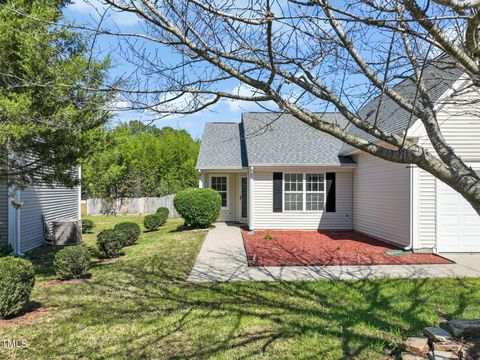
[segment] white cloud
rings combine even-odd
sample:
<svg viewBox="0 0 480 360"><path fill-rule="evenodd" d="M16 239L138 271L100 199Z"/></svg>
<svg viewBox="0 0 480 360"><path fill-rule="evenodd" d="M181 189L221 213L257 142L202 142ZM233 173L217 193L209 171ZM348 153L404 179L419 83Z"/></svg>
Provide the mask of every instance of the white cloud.
<svg viewBox="0 0 480 360"><path fill-rule="evenodd" d="M276 107L273 102L269 101L269 102L262 103L262 106L256 103L252 101L246 101L229 99L227 102L229 107L231 111L237 112L260 111L264 110L261 106L272 108L272 107ZM258 96L262 96L262 93L250 86L245 84L239 84L233 88L231 92L234 95L245 96L252 96L250 97Z"/></svg>

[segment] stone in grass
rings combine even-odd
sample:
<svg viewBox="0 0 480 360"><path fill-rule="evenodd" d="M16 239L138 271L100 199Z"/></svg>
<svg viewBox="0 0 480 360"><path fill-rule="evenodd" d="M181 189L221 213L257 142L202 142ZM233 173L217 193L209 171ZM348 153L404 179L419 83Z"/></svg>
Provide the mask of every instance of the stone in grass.
<svg viewBox="0 0 480 360"><path fill-rule="evenodd" d="M441 328L433 327L426 327L424 330L424 335L425 335L430 338L433 342L441 342L448 341L453 339L452 335L446 330Z"/></svg>
<svg viewBox="0 0 480 360"><path fill-rule="evenodd" d="M457 320L451 320L445 323L441 324L442 328L447 330L456 337L460 337L470 335L475 335L480 336L480 319L472 320L467 320L459 319Z"/></svg>
<svg viewBox="0 0 480 360"><path fill-rule="evenodd" d="M434 350L432 359L437 360L459 360L459 356L456 354L452 352L446 351L435 351Z"/></svg>
<svg viewBox="0 0 480 360"><path fill-rule="evenodd" d="M405 349L410 353L423 355L428 353L429 351L428 338L426 337L409 337L411 338L407 338L404 342Z"/></svg>
<svg viewBox="0 0 480 360"><path fill-rule="evenodd" d="M401 359L404 360L424 360L427 359L423 356L414 354L407 352L402 352L401 355Z"/></svg>
<svg viewBox="0 0 480 360"><path fill-rule="evenodd" d="M459 354L463 347L463 344L456 342L450 341L446 341L448 342L434 342L433 347L434 351L446 351L453 352L457 354Z"/></svg>

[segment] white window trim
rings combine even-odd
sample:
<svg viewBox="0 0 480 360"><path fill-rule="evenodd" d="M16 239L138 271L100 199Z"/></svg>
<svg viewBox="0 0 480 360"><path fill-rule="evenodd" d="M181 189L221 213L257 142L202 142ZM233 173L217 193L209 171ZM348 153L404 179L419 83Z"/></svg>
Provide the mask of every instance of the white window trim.
<svg viewBox="0 0 480 360"><path fill-rule="evenodd" d="M316 213L320 214L325 211L326 201L326 172L320 172L310 171L308 172L284 172L282 179L282 212L291 213ZM290 175L292 174L302 174L302 191L287 191L287 193L302 193L302 210L285 210L285 175ZM316 174L323 175L324 183L324 188L323 192L321 191L306 191L306 174ZM306 193L322 193L324 194L323 210L306 210Z"/></svg>
<svg viewBox="0 0 480 360"><path fill-rule="evenodd" d="M212 186L212 177L225 177L226 179L226 207L221 206L221 210L230 210L230 203L229 199L230 195L229 190L230 190L229 181L229 175L227 174L209 174L209 188L213 189Z"/></svg>
<svg viewBox="0 0 480 360"><path fill-rule="evenodd" d="M296 213L300 213L304 212L305 206L305 174L300 172L292 172L288 173L283 173L282 180L282 212ZM286 200L285 193L301 193L302 195L302 210L285 210L285 198ZM293 175L291 174L296 174L294 175L301 174L302 176L302 191L289 191L285 191L285 175Z"/></svg>
<svg viewBox="0 0 480 360"><path fill-rule="evenodd" d="M326 193L326 189L327 185L326 180L326 173L324 172L306 172L304 175L304 179L305 185L304 183L305 197L304 201L305 207L305 212L310 213L322 213L325 211L326 203L326 197L327 199ZM323 176L323 191L307 191L306 182L306 174L321 175ZM317 194L323 194L323 205L322 210L307 210L306 207L306 198L308 193Z"/></svg>

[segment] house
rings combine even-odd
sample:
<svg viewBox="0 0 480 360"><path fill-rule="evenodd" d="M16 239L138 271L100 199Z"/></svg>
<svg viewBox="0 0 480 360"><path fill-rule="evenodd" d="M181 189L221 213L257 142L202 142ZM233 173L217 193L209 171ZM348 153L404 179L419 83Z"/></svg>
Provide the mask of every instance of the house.
<svg viewBox="0 0 480 360"><path fill-rule="evenodd" d="M15 254L21 255L27 251L40 246L44 244L44 219L47 224L51 224L51 222L63 219L81 219L81 193L80 186L69 188L58 185L53 186L39 185L33 185L21 190L9 187L5 184L0 184L0 247L9 243L13 247ZM17 209L14 205L14 203L23 204Z"/></svg>
<svg viewBox="0 0 480 360"><path fill-rule="evenodd" d="M222 195L222 207L218 221L236 221L246 223L251 230L264 229L352 229L405 248L420 252L480 252L480 218L473 209L460 195L425 171L416 166L388 162L357 150L328 135L308 126L289 114L264 113L242 113L241 123L208 123L205 128L197 163L200 174L200 186L216 189ZM423 73L430 97L435 103L439 123L444 136L466 163L480 171L480 118L473 104L464 102L479 94L458 71L442 67L428 66ZM368 121L376 120L379 127L400 134L406 134L407 138L433 150L421 122L412 118L410 114L387 97L377 97L368 102L359 112L360 116ZM323 117L329 121L348 127L349 131L370 140L370 136L349 125L339 113L324 113ZM408 77L395 86L395 90L412 100L415 95L415 85Z"/></svg>

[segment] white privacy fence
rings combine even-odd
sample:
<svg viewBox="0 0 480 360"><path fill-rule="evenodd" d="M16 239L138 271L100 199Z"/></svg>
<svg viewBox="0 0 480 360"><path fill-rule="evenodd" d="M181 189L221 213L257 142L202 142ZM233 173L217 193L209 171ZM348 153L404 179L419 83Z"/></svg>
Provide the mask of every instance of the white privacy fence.
<svg viewBox="0 0 480 360"><path fill-rule="evenodd" d="M131 198L113 199L87 199L87 215L97 215L120 214L125 215L130 214L134 215L137 214L152 214L160 207L165 207L169 209L169 218L177 218L179 216L173 204L175 194L160 197Z"/></svg>

